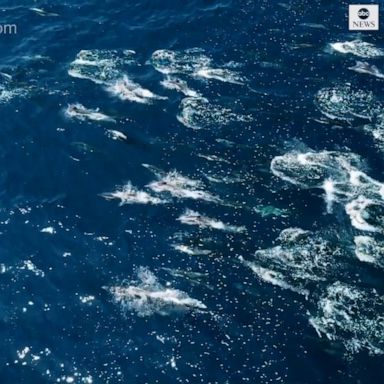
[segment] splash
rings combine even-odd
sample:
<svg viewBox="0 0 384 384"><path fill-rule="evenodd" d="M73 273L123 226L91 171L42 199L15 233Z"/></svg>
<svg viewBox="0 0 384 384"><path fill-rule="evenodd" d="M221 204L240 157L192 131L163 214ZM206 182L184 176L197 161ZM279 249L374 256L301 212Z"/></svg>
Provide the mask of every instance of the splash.
<svg viewBox="0 0 384 384"><path fill-rule="evenodd" d="M161 85L165 88L167 89L174 90L183 94L188 97L200 97L200 94L196 91L192 89L188 86L187 82L175 76L173 76L167 75L165 79L161 81Z"/></svg>
<svg viewBox="0 0 384 384"><path fill-rule="evenodd" d="M245 115L239 115L226 108L210 103L207 98L198 97L200 98L191 97L182 99L180 106L180 111L177 118L182 124L188 128L195 129L206 129L220 126L224 126L234 122L248 122L252 121L252 117Z"/></svg>
<svg viewBox="0 0 384 384"><path fill-rule="evenodd" d="M120 200L119 206L129 204L160 204L165 203L165 201L151 195L144 191L140 191L133 187L131 183L129 182L119 189L113 192L101 194L103 195L101 196L108 200Z"/></svg>
<svg viewBox="0 0 384 384"><path fill-rule="evenodd" d="M357 229L362 231L373 232L381 232L384 228L384 206L383 202L377 202L364 196L361 196L347 204L345 209L351 220L352 225Z"/></svg>
<svg viewBox="0 0 384 384"><path fill-rule="evenodd" d="M356 353L366 349L371 355L384 354L384 319L382 315L384 308L384 299L374 290L365 290L355 287L350 286L340 282L337 282L328 287L327 291L318 302L316 315L310 318L310 323L315 329L320 337L324 335L330 340L342 342L349 353Z"/></svg>
<svg viewBox="0 0 384 384"><path fill-rule="evenodd" d="M160 96L145 88L131 80L125 73L132 65L138 65L134 57L136 52L128 50L121 51L111 50L95 50L83 50L78 53L75 59L69 66L68 73L71 77L89 80L99 85L103 85L106 91L122 100L135 102L143 104L148 104L155 100L162 100L167 98Z"/></svg>
<svg viewBox="0 0 384 384"><path fill-rule="evenodd" d="M203 50L196 48L183 51L162 50L158 50L153 53L150 61L156 70L164 74L191 74L200 69L209 67L213 61L205 55Z"/></svg>
<svg viewBox="0 0 384 384"><path fill-rule="evenodd" d="M197 212L187 209L184 214L183 214L177 219L182 223L188 225L192 225L197 226L201 228L207 228L219 230L226 232L233 233L242 233L246 232L246 227L242 226L237 226L226 224L224 222L204 216Z"/></svg>
<svg viewBox="0 0 384 384"><path fill-rule="evenodd" d="M138 84L134 82L124 75L123 77L117 80L111 84L106 87L107 91L113 95L124 101L128 101L135 102L143 104L148 104L155 100L163 100L168 98L156 94L149 90L142 87Z"/></svg>
<svg viewBox="0 0 384 384"><path fill-rule="evenodd" d="M120 140L124 141L128 140L128 138L123 132L116 130L107 130L106 132L107 136L114 140Z"/></svg>
<svg viewBox="0 0 384 384"><path fill-rule="evenodd" d="M137 275L137 280L132 282L126 286L117 286L105 288L113 295L114 302L121 306L124 311L136 312L137 316L144 317L150 316L157 314L164 316L168 316L177 313L192 311L206 310L207 306L200 301L189 297L185 292L176 289L165 287L160 284L154 274L145 268L140 268Z"/></svg>
<svg viewBox="0 0 384 384"><path fill-rule="evenodd" d="M347 121L351 125L357 118L365 120L369 124L364 125L363 130L373 138L378 148L382 151L384 150L384 106L382 102L375 97L373 93L354 88L349 84L320 89L315 98L315 103L321 113L331 119L335 119Z"/></svg>
<svg viewBox="0 0 384 384"><path fill-rule="evenodd" d="M153 53L150 61L156 70L166 75L175 74L182 74L191 76L198 79L215 80L228 83L241 85L245 83L246 79L231 68L239 65L227 65L219 67L214 63L212 59L205 55L204 51L200 49L195 48L182 51L162 50L158 50Z"/></svg>
<svg viewBox="0 0 384 384"><path fill-rule="evenodd" d="M373 264L381 268L384 268L384 243L373 238L369 236L357 236L354 238L355 246L355 252L356 256L360 261Z"/></svg>
<svg viewBox="0 0 384 384"><path fill-rule="evenodd" d="M74 61L70 63L68 73L71 77L89 80L97 84L107 84L122 77L122 75L127 65L131 65L135 63L134 57L135 53L131 51L101 50L96 49L94 50L81 50L77 55Z"/></svg>
<svg viewBox="0 0 384 384"><path fill-rule="evenodd" d="M29 92L27 88L24 88L16 86L12 83L12 78L11 76L6 74L2 74L3 79L1 80L0 81L0 104L5 104L16 98L24 98L29 95L28 94Z"/></svg>
<svg viewBox="0 0 384 384"><path fill-rule="evenodd" d="M245 79L240 75L232 70L225 68L204 68L196 71L193 75L198 78L206 79L211 80L217 80L223 82L234 84L242 85L245 83Z"/></svg>
<svg viewBox="0 0 384 384"><path fill-rule="evenodd" d="M315 103L319 110L326 116L331 119L337 119L349 121L352 121L356 118L361 118L371 121L382 109L382 105L375 97L372 92L355 89L349 84L348 84L324 88L318 91L315 97Z"/></svg>
<svg viewBox="0 0 384 384"><path fill-rule="evenodd" d="M359 57L366 58L375 58L384 56L384 50L381 49L370 43L365 42L360 40L355 40L351 41L331 43L330 45L331 49L339 53L346 54L351 54Z"/></svg>
<svg viewBox="0 0 384 384"><path fill-rule="evenodd" d="M298 228L289 228L282 231L277 239L278 245L271 248L256 251L253 260L247 261L242 258L240 260L254 272L261 280L266 282L308 297L310 293L320 282L325 281L331 276L336 265L343 254L340 248L318 234Z"/></svg>
<svg viewBox="0 0 384 384"><path fill-rule="evenodd" d="M372 76L382 79L384 78L384 73L383 73L374 65L372 65L367 62L365 62L357 61L355 65L351 67L348 68L348 69L358 73L371 75Z"/></svg>
<svg viewBox="0 0 384 384"><path fill-rule="evenodd" d="M336 203L344 205L345 209L351 220L352 225L358 229L368 231L381 231L383 227L384 191L384 184L370 177L361 170L362 164L360 159L357 155L346 153L325 151L300 153L295 151L273 158L271 165L271 170L274 175L301 188L323 189L328 212L332 212L332 206ZM370 218L371 223L366 222Z"/></svg>
<svg viewBox="0 0 384 384"><path fill-rule="evenodd" d="M193 180L182 175L176 171L172 171L168 173L157 173L159 180L152 182L146 186L156 193L168 193L176 198L184 199L201 200L209 202L214 202L219 203L220 199L208 192L203 190L204 186L202 182L197 180Z"/></svg>
<svg viewBox="0 0 384 384"><path fill-rule="evenodd" d="M59 14L51 12L48 12L43 9L39 8L30 8L30 10L40 16L45 17L58 17L59 15Z"/></svg>

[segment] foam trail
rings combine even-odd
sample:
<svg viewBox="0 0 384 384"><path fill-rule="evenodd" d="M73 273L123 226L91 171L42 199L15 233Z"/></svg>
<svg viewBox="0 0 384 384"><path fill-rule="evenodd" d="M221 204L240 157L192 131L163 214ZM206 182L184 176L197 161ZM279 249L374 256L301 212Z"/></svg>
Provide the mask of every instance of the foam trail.
<svg viewBox="0 0 384 384"><path fill-rule="evenodd" d="M94 50L81 50L77 55L74 61L71 62L69 66L68 73L71 77L82 79L86 79L98 84L106 85L122 77L126 66L135 63L133 57L135 53L131 51L100 50L96 49Z"/></svg>
<svg viewBox="0 0 384 384"><path fill-rule="evenodd" d="M182 223L188 225L192 225L197 226L201 228L209 228L231 233L241 233L246 232L246 228L243 226L237 226L225 224L224 222L204 216L197 212L187 209L184 214L183 214L177 219Z"/></svg>
<svg viewBox="0 0 384 384"><path fill-rule="evenodd" d="M284 279L284 275L278 272L265 268L259 266L252 263L246 261L240 256L240 261L245 265L249 267L260 279L266 282L284 289L290 290L297 293L308 297L309 291L303 289L299 289L287 283Z"/></svg>
<svg viewBox="0 0 384 384"><path fill-rule="evenodd" d="M225 68L214 65L212 59L205 55L203 50L194 48L182 51L162 50L158 50L153 53L150 61L156 70L166 75L175 74L181 74L188 75L195 78L209 80L215 80L228 83L240 85L244 84L246 79L237 72L229 68L234 67L238 67L237 63L228 63Z"/></svg>
<svg viewBox="0 0 384 384"><path fill-rule="evenodd" d="M168 98L166 97L160 96L147 89L143 88L138 84L130 80L127 76L123 76L122 78L117 80L106 88L108 92L115 96L124 101L128 101L140 103L144 104L148 104L155 100L163 100Z"/></svg>
<svg viewBox="0 0 384 384"><path fill-rule="evenodd" d="M15 98L23 98L27 96L28 94L28 90L27 88L23 88L16 86L12 83L12 78L11 76L4 73L2 73L3 81L0 81L0 104L4 104L9 102Z"/></svg>
<svg viewBox="0 0 384 384"><path fill-rule="evenodd" d="M191 74L200 69L210 67L212 60L205 55L201 49L195 49L189 49L184 51L160 50L153 52L151 59L151 63L157 71L167 75L170 74Z"/></svg>
<svg viewBox="0 0 384 384"><path fill-rule="evenodd" d="M360 261L373 264L381 268L384 268L384 243L377 240L369 236L357 236L354 238L355 246L355 252L356 256Z"/></svg>
<svg viewBox="0 0 384 384"><path fill-rule="evenodd" d="M103 113L99 112L99 109L89 109L85 107L79 103L69 104L65 111L65 115L70 118L74 118L83 121L89 120L93 121L104 122L111 122L116 123L116 120L109 116Z"/></svg>
<svg viewBox="0 0 384 384"><path fill-rule="evenodd" d="M367 222L368 219L375 219L375 217L371 218L368 209L378 204L373 200L369 199L364 196L359 196L358 198L352 201L346 205L345 209L351 220L352 225L356 228L363 231L374 232L378 232L383 230L383 228L377 227Z"/></svg>
<svg viewBox="0 0 384 384"><path fill-rule="evenodd" d="M143 317L150 316L156 314L168 316L174 313L179 313L191 311L199 311L206 310L207 306L200 301L189 297L185 292L175 289L162 286L152 272L144 268L140 268L138 272L138 281L133 281L129 286L115 286L106 288L113 296L114 300L117 304L121 305L124 311L134 311L138 316Z"/></svg>
<svg viewBox="0 0 384 384"><path fill-rule="evenodd" d="M128 138L123 132L116 130L107 130L106 133L108 136L114 140L121 140L125 141L129 139Z"/></svg>
<svg viewBox="0 0 384 384"><path fill-rule="evenodd" d="M349 121L353 121L356 117L359 118L371 121L375 116L383 110L383 106L375 97L373 93L358 89L354 89L350 84L344 84L319 90L315 96L315 104L322 113L329 118Z"/></svg>
<svg viewBox="0 0 384 384"><path fill-rule="evenodd" d="M323 237L319 234L297 228L289 228L282 231L276 241L277 245L269 248L256 251L253 259L247 261L240 257L241 262L252 270L260 279L266 282L308 297L310 293L321 281L326 281L338 264L338 259L342 258L343 252L339 247Z"/></svg>
<svg viewBox="0 0 384 384"><path fill-rule="evenodd" d="M166 89L175 90L183 94L188 97L200 97L200 94L196 91L190 88L189 87L186 81L180 79L174 76L171 76L167 75L165 79L161 81L161 85Z"/></svg>
<svg viewBox="0 0 384 384"><path fill-rule="evenodd" d="M327 210L330 214L334 203L343 204L353 226L360 230L375 232L383 230L384 202L384 184L370 177L358 168L363 167L358 156L346 153L323 151L319 152L291 152L281 156L276 156L271 162L271 170L274 175L290 183L303 188L317 188L325 190L325 198L327 205Z"/></svg>
<svg viewBox="0 0 384 384"><path fill-rule="evenodd" d="M165 202L165 201L151 195L144 191L140 191L133 187L131 183L129 182L121 188L113 192L101 194L103 195L101 196L108 200L112 200L115 199L120 200L120 206L127 204L161 204Z"/></svg>
<svg viewBox="0 0 384 384"><path fill-rule="evenodd" d="M55 17L59 16L59 14L45 11L45 10L38 8L31 8L29 9L40 16L47 17Z"/></svg>
<svg viewBox="0 0 384 384"><path fill-rule="evenodd" d="M103 85L108 92L122 100L126 100L143 104L148 104L156 100L163 100L167 97L160 96L145 88L131 80L125 73L127 67L137 63L134 59L135 52L128 50L121 51L111 50L81 50L77 55L74 61L70 63L68 73L71 77L82 79L86 79L100 85Z"/></svg>
<svg viewBox="0 0 384 384"><path fill-rule="evenodd" d="M339 53L346 54L351 54L359 57L366 58L375 58L384 56L384 50L378 48L374 45L360 40L355 40L351 41L331 43L330 45L331 49Z"/></svg>
<svg viewBox="0 0 384 384"><path fill-rule="evenodd" d="M188 255L193 256L207 255L211 254L211 251L203 249L197 248L193 248L189 246L182 244L175 244L171 246L175 249L175 250Z"/></svg>
<svg viewBox="0 0 384 384"><path fill-rule="evenodd" d="M206 98L198 97L187 97L181 101L179 114L177 116L178 121L188 128L195 129L205 129L227 125L233 122L249 122L253 120L250 115L239 115L231 111L230 109L222 107L218 105L212 104Z"/></svg>
<svg viewBox="0 0 384 384"><path fill-rule="evenodd" d="M328 213L332 213L332 209L333 203L335 200L336 199L334 194L335 192L335 188L333 180L329 179L330 180L325 180L324 185L323 183L323 188L325 192L325 196L327 207L327 211Z"/></svg>
<svg viewBox="0 0 384 384"><path fill-rule="evenodd" d="M347 69L354 71L358 73L371 75L376 77L382 79L384 78L384 73L383 73L374 65L372 65L367 62L365 62L357 61L355 65Z"/></svg>
<svg viewBox="0 0 384 384"><path fill-rule="evenodd" d="M349 84L320 89L315 96L315 103L319 110L327 117L331 119L345 120L350 123L354 122L357 118L366 120L368 124L363 125L363 130L372 136L377 147L384 152L384 105L382 101L376 98L374 93L359 89L356 89ZM359 67L365 73L380 76L376 67L364 65ZM352 69L356 69L357 67L353 67Z"/></svg>
<svg viewBox="0 0 384 384"><path fill-rule="evenodd" d="M146 186L156 193L168 193L177 198L184 199L203 200L209 202L214 202L219 203L221 199L203 190L203 184L199 181L188 178L182 175L176 171L172 171L168 173L159 172L155 169L155 174L158 176L159 180L151 182Z"/></svg>
<svg viewBox="0 0 384 384"><path fill-rule="evenodd" d="M200 78L211 80L217 80L223 82L234 84L243 85L245 81L245 79L237 73L231 70L224 68L203 68L194 72L193 76Z"/></svg>
<svg viewBox="0 0 384 384"><path fill-rule="evenodd" d="M309 322L315 329L320 337L324 335L330 340L334 340L343 343L349 353L354 354L364 350L368 351L372 355L380 355L384 354L384 324L382 314L384 311L384 299L374 290L365 290L355 287L350 286L340 282L336 282L327 288L326 292L320 299L317 306L317 313L310 318Z"/></svg>

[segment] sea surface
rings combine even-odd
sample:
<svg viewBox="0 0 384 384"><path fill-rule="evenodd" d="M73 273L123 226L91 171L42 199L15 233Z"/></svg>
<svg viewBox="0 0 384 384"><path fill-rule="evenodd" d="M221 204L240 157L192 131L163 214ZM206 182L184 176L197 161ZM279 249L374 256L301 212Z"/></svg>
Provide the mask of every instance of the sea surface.
<svg viewBox="0 0 384 384"><path fill-rule="evenodd" d="M347 1L195 0L86 0L48 1L0 0L0 189L0 383L203 384L277 383L304 384L372 384L384 382L384 37L383 32L347 32Z"/></svg>

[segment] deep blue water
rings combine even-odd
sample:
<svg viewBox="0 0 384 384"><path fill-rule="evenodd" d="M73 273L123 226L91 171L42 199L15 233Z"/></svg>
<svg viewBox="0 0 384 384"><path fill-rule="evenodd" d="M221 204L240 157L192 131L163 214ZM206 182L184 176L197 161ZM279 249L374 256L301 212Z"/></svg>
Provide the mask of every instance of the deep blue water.
<svg viewBox="0 0 384 384"><path fill-rule="evenodd" d="M16 35L0 34L0 337L0 383L200 383L301 383L382 383L384 358L383 202L373 192L384 180L384 140L371 135L369 129L380 128L380 107L363 95L374 112L359 111L362 101L346 103L348 117L327 115L315 101L318 90L350 83L353 89L374 94L379 105L384 99L382 79L348 69L361 60L384 71L384 53L368 57L331 51L330 43L361 40L384 49L383 33L348 33L346 15L348 2L324 1L200 0L126 1L116 0L24 1L0 0L0 24L17 24ZM290 180L271 172L271 160L291 152L316 153L327 151L359 155L354 167L371 178L366 189L354 187L343 177L344 167L338 162L298 183L294 182L306 173L293 168ZM167 76L151 55L159 49L185 54L182 68L167 67L171 77L185 82L199 97L192 97L192 115L181 109L186 95L161 84ZM375 211L362 213L366 220L375 222L374 230L356 228L344 209L360 195L375 201ZM161 193L147 185L174 170L200 184ZM360 295L337 291L331 305L322 307L331 312L328 328L317 332L312 319L321 319L321 302L339 282ZM119 199L105 198L129 182L155 204L131 201L121 205ZM312 180L322 179L323 173L348 194L334 197L332 209L327 209L323 190ZM378 249L367 249L375 258L365 263L356 257L356 236L372 236ZM287 244L274 241L284 229L299 227L312 232ZM122 100L109 90L126 75L135 90ZM199 226L184 224L180 218L189 208L210 219ZM90 50L92 64L75 63L81 50ZM88 111L97 109L112 121L94 121ZM209 68L227 70L209 78L196 71ZM86 113L67 116L76 102L87 108ZM115 287L127 290L127 297L119 302ZM184 194L198 190L210 195L191 198ZM80 78L84 67L92 73L88 78ZM143 88L160 97L151 99ZM262 253L254 260L256 250L268 250ZM197 55L196 69L189 67ZM128 294L138 288L138 296Z"/></svg>

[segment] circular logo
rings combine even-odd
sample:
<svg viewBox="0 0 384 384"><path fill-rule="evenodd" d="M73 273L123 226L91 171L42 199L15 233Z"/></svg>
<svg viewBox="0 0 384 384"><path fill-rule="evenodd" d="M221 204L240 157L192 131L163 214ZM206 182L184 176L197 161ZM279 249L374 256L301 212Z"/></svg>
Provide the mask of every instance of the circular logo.
<svg viewBox="0 0 384 384"><path fill-rule="evenodd" d="M370 14L369 10L365 8L361 8L358 12L358 17L363 20L367 19L370 15Z"/></svg>

